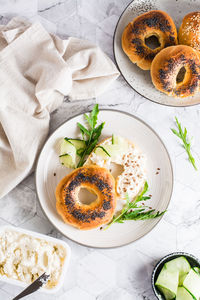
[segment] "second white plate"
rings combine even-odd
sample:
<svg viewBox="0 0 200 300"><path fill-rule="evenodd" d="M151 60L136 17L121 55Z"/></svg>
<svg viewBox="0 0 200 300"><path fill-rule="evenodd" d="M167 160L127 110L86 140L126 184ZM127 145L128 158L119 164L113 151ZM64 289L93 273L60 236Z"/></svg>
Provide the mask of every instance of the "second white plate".
<svg viewBox="0 0 200 300"><path fill-rule="evenodd" d="M122 75L129 85L137 92L148 99L154 102L161 104L173 106L188 106L198 104L200 103L200 93L198 93L194 96L181 99L181 98L170 97L161 92L156 89L152 83L150 72L140 69L137 65L132 63L123 51L121 45L121 37L125 27L130 22L136 17L145 12L152 10L162 10L169 14L173 19L175 23L178 31L181 24L183 17L190 12L195 11L199 11L199 1L185 0L143 0L133 0L124 11L121 16L117 24L115 31L113 44L115 60Z"/></svg>
<svg viewBox="0 0 200 300"><path fill-rule="evenodd" d="M77 122L84 123L83 115L78 115L69 120L59 127L48 139L42 150L38 160L36 172L36 186L39 200L42 208L47 217L54 226L65 236L83 245L94 247L107 248L121 246L132 242L140 238L146 234L159 222L161 218L143 221L128 221L123 224L114 224L108 229L104 231L99 229L84 231L79 230L63 222L56 210L56 201L54 193L58 183L70 170L62 166L59 161L58 154L58 140L66 136L76 138L78 134ZM173 174L171 162L167 151L163 143L156 133L146 124L138 118L126 113L118 111L106 110L102 110L99 114L99 122L105 122L105 126L103 130L102 139L113 134L121 135L136 144L145 155L147 159L147 179L149 186L149 194L153 195L150 204L150 206L160 211L166 210L168 206L171 197L173 186ZM159 174L156 174L159 167Z"/></svg>

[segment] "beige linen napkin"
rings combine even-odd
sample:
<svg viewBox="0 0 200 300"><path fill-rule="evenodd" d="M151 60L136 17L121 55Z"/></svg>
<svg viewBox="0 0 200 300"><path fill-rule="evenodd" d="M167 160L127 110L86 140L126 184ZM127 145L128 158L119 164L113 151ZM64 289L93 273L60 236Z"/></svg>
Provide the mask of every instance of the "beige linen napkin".
<svg viewBox="0 0 200 300"><path fill-rule="evenodd" d="M83 99L95 97L102 93L112 81L116 79L118 75L118 71L110 59L97 47L87 41L74 38L70 38L67 40L62 40L55 36L51 36L39 23L32 24L20 18L14 18L5 26L0 26L0 198L6 194L28 175L33 168L36 156L43 143L48 133L49 125L50 113L62 103L64 95L68 95L73 100Z"/></svg>

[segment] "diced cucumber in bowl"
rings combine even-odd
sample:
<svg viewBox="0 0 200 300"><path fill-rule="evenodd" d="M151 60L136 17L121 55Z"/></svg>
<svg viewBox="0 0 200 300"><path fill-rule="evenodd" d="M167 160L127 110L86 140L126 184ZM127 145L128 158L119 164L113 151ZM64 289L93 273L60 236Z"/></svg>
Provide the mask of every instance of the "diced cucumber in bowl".
<svg viewBox="0 0 200 300"><path fill-rule="evenodd" d="M158 299L164 299L168 300L172 299L179 300L200 300L200 264L199 260L192 255L182 252L182 256L178 253L173 253L163 258L156 266L153 273L152 280L153 288L156 295ZM178 282L177 279L177 275L178 277Z"/></svg>
<svg viewBox="0 0 200 300"><path fill-rule="evenodd" d="M166 266L166 264L165 264L160 273L155 284L156 286L161 292L165 297L166 300L170 300L175 298L176 297L179 279L179 271L177 270L169 271Z"/></svg>
<svg viewBox="0 0 200 300"><path fill-rule="evenodd" d="M200 268L196 267L194 267L193 270L200 275Z"/></svg>
<svg viewBox="0 0 200 300"><path fill-rule="evenodd" d="M171 300L175 299L175 294L171 291L164 287L160 286L158 287L160 291L164 296L166 300Z"/></svg>
<svg viewBox="0 0 200 300"><path fill-rule="evenodd" d="M199 300L200 298L200 275L193 269L192 268L184 280L183 285L184 288L189 291L191 295L192 295L194 299Z"/></svg>
<svg viewBox="0 0 200 300"><path fill-rule="evenodd" d="M178 270L179 272L179 286L182 286L184 279L189 272L191 268L190 264L184 256L181 256L177 258L170 261L165 264L167 269L170 271Z"/></svg>
<svg viewBox="0 0 200 300"><path fill-rule="evenodd" d="M176 300L194 300L194 299L190 293L183 287L178 287L177 293Z"/></svg>
<svg viewBox="0 0 200 300"><path fill-rule="evenodd" d="M164 266L161 271L156 282L156 285L159 290L163 293L166 299L173 299L176 297L178 286L182 285L183 281L185 277L189 272L191 268L190 265L187 260L183 255L179 257L165 263ZM166 293L162 291L161 287L168 291L168 292L167 296ZM169 295L169 291L171 292L171 296ZM178 276L178 278L175 277ZM171 297L173 298L168 298Z"/></svg>

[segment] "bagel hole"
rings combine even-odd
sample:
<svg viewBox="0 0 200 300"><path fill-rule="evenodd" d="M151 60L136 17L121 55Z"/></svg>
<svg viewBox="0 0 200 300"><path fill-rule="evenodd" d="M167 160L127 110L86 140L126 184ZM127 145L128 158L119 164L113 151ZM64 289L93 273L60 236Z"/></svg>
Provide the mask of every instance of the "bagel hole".
<svg viewBox="0 0 200 300"><path fill-rule="evenodd" d="M82 204L89 205L97 199L97 195L91 192L86 188L80 188L78 195L79 202Z"/></svg>
<svg viewBox="0 0 200 300"><path fill-rule="evenodd" d="M157 36L153 35L150 36L146 38L145 37L145 42L146 46L150 48L151 49L155 49L160 47L161 45Z"/></svg>
<svg viewBox="0 0 200 300"><path fill-rule="evenodd" d="M182 82L183 82L185 76L186 70L184 66L182 67L181 68L178 73L176 77L176 83L178 84Z"/></svg>
<svg viewBox="0 0 200 300"><path fill-rule="evenodd" d="M121 165L116 163L111 162L109 166L109 170L112 175L115 179L120 175L123 173L124 169L125 168Z"/></svg>

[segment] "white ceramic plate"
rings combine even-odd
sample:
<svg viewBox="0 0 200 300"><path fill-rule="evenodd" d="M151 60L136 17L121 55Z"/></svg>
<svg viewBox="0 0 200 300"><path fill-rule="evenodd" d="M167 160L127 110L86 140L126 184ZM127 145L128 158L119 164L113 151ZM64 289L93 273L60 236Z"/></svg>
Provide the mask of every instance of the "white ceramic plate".
<svg viewBox="0 0 200 300"><path fill-rule="evenodd" d="M84 122L83 115L79 115L69 120L59 127L49 138L43 148L39 157L36 172L36 186L39 200L42 208L50 222L65 236L83 245L94 247L107 248L121 246L127 244L136 240L143 236L147 233L159 222L159 218L151 220L141 221L128 221L123 224L113 224L109 229L105 230L96 229L85 231L81 231L63 222L56 210L56 201L54 192L58 183L70 170L64 167L59 163L58 154L58 141L65 136L69 137L76 138L79 132L77 128L77 122ZM171 163L167 150L161 140L153 130L141 120L129 114L112 110L102 110L99 114L99 122L105 122L105 126L103 130L102 139L113 134L120 135L134 142L146 156L147 160L147 180L150 188L149 193L153 196L150 203L150 206L160 211L166 210L170 201L173 185L173 175ZM160 168L160 174L156 174L158 168Z"/></svg>
<svg viewBox="0 0 200 300"><path fill-rule="evenodd" d="M175 23L178 31L181 24L183 17L190 12L195 11L199 11L199 1L185 0L133 0L128 6L122 14L117 24L114 36L114 54L116 62L121 73L124 78L131 87L140 94L150 100L161 104L173 106L188 106L200 103L200 93L199 93L192 97L182 98L184 99L178 98L170 97L156 90L152 83L149 71L142 70L136 65L132 63L123 51L121 45L121 38L123 31L127 24L131 21L137 16L145 12L152 10L162 10L168 13L173 19Z"/></svg>

